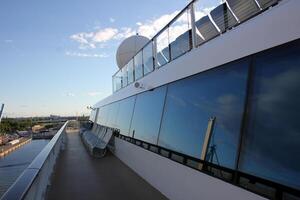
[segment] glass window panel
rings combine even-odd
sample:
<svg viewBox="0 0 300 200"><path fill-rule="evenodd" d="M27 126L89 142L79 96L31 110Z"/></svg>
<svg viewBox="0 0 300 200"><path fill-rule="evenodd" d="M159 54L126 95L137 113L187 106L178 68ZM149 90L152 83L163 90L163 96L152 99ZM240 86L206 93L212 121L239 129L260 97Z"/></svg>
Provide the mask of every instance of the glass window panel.
<svg viewBox="0 0 300 200"><path fill-rule="evenodd" d="M124 87L128 85L128 76L127 65L125 65L122 69L122 86Z"/></svg>
<svg viewBox="0 0 300 200"><path fill-rule="evenodd" d="M103 111L102 112L103 108L101 107L100 106L98 113L97 119L96 123L99 124L101 124L102 113Z"/></svg>
<svg viewBox="0 0 300 200"><path fill-rule="evenodd" d="M152 91L145 92L141 94L137 95L137 97L133 117L131 127L130 135L132 135L134 130L134 138L135 138L155 144L157 143L157 138L159 130L161 118L164 102L166 88L165 86L156 89Z"/></svg>
<svg viewBox="0 0 300 200"><path fill-rule="evenodd" d="M186 11L171 24L169 28L169 37L171 54L171 58L172 60L178 57L191 49L192 43L191 39L190 22L190 16L187 9Z"/></svg>
<svg viewBox="0 0 300 200"><path fill-rule="evenodd" d="M102 106L104 107L101 107L100 112L99 111L100 115L98 119L100 125L105 125L106 111L107 110L106 106Z"/></svg>
<svg viewBox="0 0 300 200"><path fill-rule="evenodd" d="M253 89L251 93L251 103L247 128L243 138L243 144L240 161L240 170L262 177L272 180L276 182L300 189L300 125L299 121L300 117L300 45L300 40L285 46L267 51L256 56L254 62Z"/></svg>
<svg viewBox="0 0 300 200"><path fill-rule="evenodd" d="M129 134L130 125L133 111L134 108L135 96L119 101L119 108L117 117L116 122L116 129L117 127L120 131L120 134L128 136Z"/></svg>
<svg viewBox="0 0 300 200"><path fill-rule="evenodd" d="M164 65L169 62L170 58L169 49L169 30L168 28L163 31L163 32L158 35L156 39L157 47L157 66L159 67Z"/></svg>
<svg viewBox="0 0 300 200"><path fill-rule="evenodd" d="M92 121L96 120L95 119L95 111L93 109L90 114L89 120Z"/></svg>
<svg viewBox="0 0 300 200"><path fill-rule="evenodd" d="M110 116L108 115L110 115L110 111L111 109L110 105L106 105L104 108L103 119L103 125L106 126L108 125L108 121Z"/></svg>
<svg viewBox="0 0 300 200"><path fill-rule="evenodd" d="M134 66L133 59L131 59L127 65L128 79L128 84L129 84L135 81L134 76Z"/></svg>
<svg viewBox="0 0 300 200"><path fill-rule="evenodd" d="M144 71L144 75L145 75L153 71L154 69L154 64L153 60L154 62L153 55L153 43L151 42L145 47L144 47L143 51L143 55Z"/></svg>
<svg viewBox="0 0 300 200"><path fill-rule="evenodd" d="M248 60L244 60L225 65L219 68L215 69L187 78L169 85L165 108L165 112L163 117L159 139L159 145L172 149L197 158L200 158L203 142L210 117L215 117L215 124L213 133L211 137L211 146L215 146L215 153L212 161L217 164L232 168L235 164L236 154L243 111L248 69ZM215 159L218 155L218 161Z"/></svg>
<svg viewBox="0 0 300 200"><path fill-rule="evenodd" d="M110 110L109 118L107 124L108 127L115 128L116 126L116 120L118 112L119 106L119 102L115 102L117 103L113 103L109 105L111 109Z"/></svg>
<svg viewBox="0 0 300 200"><path fill-rule="evenodd" d="M135 71L135 80L137 80L143 76L143 58L142 51L141 51L134 57Z"/></svg>

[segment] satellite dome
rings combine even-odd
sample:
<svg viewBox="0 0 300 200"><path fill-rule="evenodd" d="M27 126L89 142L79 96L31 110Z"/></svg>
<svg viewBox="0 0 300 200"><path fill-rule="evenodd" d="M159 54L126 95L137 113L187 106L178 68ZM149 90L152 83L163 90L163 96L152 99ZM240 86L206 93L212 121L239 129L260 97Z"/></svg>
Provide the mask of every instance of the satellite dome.
<svg viewBox="0 0 300 200"><path fill-rule="evenodd" d="M138 35L133 35L123 41L119 46L117 50L116 57L117 64L119 68L120 69L126 65L130 60L146 43L150 41L147 37L142 36Z"/></svg>

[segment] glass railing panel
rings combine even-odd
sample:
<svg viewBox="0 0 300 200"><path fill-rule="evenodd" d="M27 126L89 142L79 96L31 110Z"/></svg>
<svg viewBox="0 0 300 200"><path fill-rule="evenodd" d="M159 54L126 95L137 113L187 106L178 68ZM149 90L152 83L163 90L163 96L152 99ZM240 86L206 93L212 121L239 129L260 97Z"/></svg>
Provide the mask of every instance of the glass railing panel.
<svg viewBox="0 0 300 200"><path fill-rule="evenodd" d="M121 70L119 71L118 72L115 77L115 84L116 90L118 90L122 88L122 76L121 72L122 74Z"/></svg>
<svg viewBox="0 0 300 200"><path fill-rule="evenodd" d="M134 57L135 71L135 80L137 80L141 78L142 76L143 78L143 56L142 52L143 54L142 49L141 51L137 53L138 54Z"/></svg>
<svg viewBox="0 0 300 200"><path fill-rule="evenodd" d="M218 0L199 0L194 3L195 17L196 34L195 38L196 42L196 45L199 45L215 37L219 34L219 31L213 20L212 21L209 13L215 8L221 4L222 4L222 1Z"/></svg>
<svg viewBox="0 0 300 200"><path fill-rule="evenodd" d="M144 71L144 75L145 75L153 71L154 69L154 65L153 48L153 44L151 41L148 45L143 48L143 61Z"/></svg>
<svg viewBox="0 0 300 200"><path fill-rule="evenodd" d="M233 14L228 7L226 3L224 3L214 8L210 13L210 14L213 20L220 30L222 32L224 32L229 29L236 25L238 22L236 18L235 18Z"/></svg>
<svg viewBox="0 0 300 200"><path fill-rule="evenodd" d="M257 1L262 9L264 9L269 7L277 3L278 3L279 0L257 0Z"/></svg>
<svg viewBox="0 0 300 200"><path fill-rule="evenodd" d="M169 28L167 28L161 32L157 37L156 39L157 47L157 62L156 60L157 67L160 67L164 65L170 61L169 43Z"/></svg>
<svg viewBox="0 0 300 200"><path fill-rule="evenodd" d="M127 65L128 79L128 84L129 84L135 81L134 70L134 62L132 58Z"/></svg>
<svg viewBox="0 0 300 200"><path fill-rule="evenodd" d="M229 6L234 13L237 18L238 18L240 22L242 22L248 19L258 13L260 10L258 6L255 1L256 0L227 0L227 2Z"/></svg>
<svg viewBox="0 0 300 200"><path fill-rule="evenodd" d="M186 9L169 27L169 38L170 44L171 60L172 60L180 56L191 49L192 45L191 31L190 14L189 9Z"/></svg>
<svg viewBox="0 0 300 200"><path fill-rule="evenodd" d="M122 69L122 87L126 87L128 84L128 76L127 65L125 65Z"/></svg>
<svg viewBox="0 0 300 200"><path fill-rule="evenodd" d="M115 76L117 75L113 75L112 78L112 84L113 92L117 91L116 90L115 81Z"/></svg>

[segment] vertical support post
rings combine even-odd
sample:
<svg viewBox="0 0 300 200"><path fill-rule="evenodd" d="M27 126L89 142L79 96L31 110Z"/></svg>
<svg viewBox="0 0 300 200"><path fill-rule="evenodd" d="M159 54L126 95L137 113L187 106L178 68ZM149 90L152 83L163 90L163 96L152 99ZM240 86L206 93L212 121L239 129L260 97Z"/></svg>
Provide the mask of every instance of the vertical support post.
<svg viewBox="0 0 300 200"><path fill-rule="evenodd" d="M1 122L3 110L4 110L4 104L2 104L0 110L0 122Z"/></svg>
<svg viewBox="0 0 300 200"><path fill-rule="evenodd" d="M125 68L121 68L119 71L120 75L119 76L121 84L121 88L123 88L124 87L123 82L123 75L122 77L123 73L123 69Z"/></svg>
<svg viewBox="0 0 300 200"><path fill-rule="evenodd" d="M115 92L114 85L114 74L112 77L112 88L113 94Z"/></svg>
<svg viewBox="0 0 300 200"><path fill-rule="evenodd" d="M193 2L190 6L191 23L192 37L192 48L195 48L197 43L196 38L196 33L195 18L195 11L194 4Z"/></svg>
<svg viewBox="0 0 300 200"><path fill-rule="evenodd" d="M157 56L157 38L156 36L153 40L153 52L154 56L153 54L154 60L154 69L155 71L158 67Z"/></svg>
<svg viewBox="0 0 300 200"><path fill-rule="evenodd" d="M215 120L217 118L213 117L209 119L207 128L203 144L202 149L201 155L200 159L204 161L206 157L209 146L210 141L213 131ZM199 164L199 169L201 170L203 168L203 164L201 164L203 163Z"/></svg>
<svg viewBox="0 0 300 200"><path fill-rule="evenodd" d="M94 123L96 123L98 119L96 118L98 118L99 108L96 108L96 112L94 120Z"/></svg>

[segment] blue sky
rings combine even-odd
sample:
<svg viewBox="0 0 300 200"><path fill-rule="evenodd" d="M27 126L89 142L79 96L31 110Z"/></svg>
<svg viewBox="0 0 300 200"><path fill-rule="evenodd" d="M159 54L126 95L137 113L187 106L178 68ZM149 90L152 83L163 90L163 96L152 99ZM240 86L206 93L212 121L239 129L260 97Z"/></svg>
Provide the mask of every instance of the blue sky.
<svg viewBox="0 0 300 200"><path fill-rule="evenodd" d="M88 114L87 106L93 104L111 93L111 77L117 70L115 59L115 52L122 39L137 32L150 37L174 16L181 9L189 2L185 0L175 0L171 1L155 0L147 1L129 0L125 1L119 0L106 1L94 0L54 0L50 1L32 0L21 1L13 0L1 0L0 7L0 101L6 103L4 116L16 117L23 116L46 116L52 114L65 115Z"/></svg>

